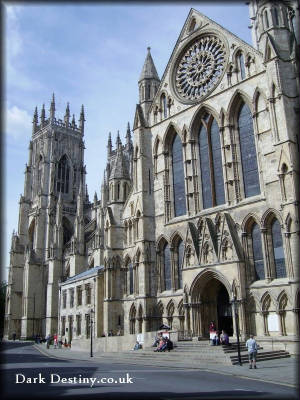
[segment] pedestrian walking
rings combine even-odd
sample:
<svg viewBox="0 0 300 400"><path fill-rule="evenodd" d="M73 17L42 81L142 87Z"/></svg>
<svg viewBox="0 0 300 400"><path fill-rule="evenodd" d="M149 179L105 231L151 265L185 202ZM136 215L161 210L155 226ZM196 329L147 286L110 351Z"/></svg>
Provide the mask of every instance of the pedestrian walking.
<svg viewBox="0 0 300 400"><path fill-rule="evenodd" d="M247 350L248 348L249 365L249 369L252 369L252 366L255 370L257 368L256 365L257 349L257 345L256 340L255 340L253 335L250 335L250 339L247 340L246 344Z"/></svg>
<svg viewBox="0 0 300 400"><path fill-rule="evenodd" d="M16 332L13 332L12 337L13 337L13 341L17 340L16 339Z"/></svg>
<svg viewBox="0 0 300 400"><path fill-rule="evenodd" d="M50 347L50 345L51 337L49 333L46 338L47 349L51 348Z"/></svg>
<svg viewBox="0 0 300 400"><path fill-rule="evenodd" d="M58 344L58 336L56 332L54 335L54 349L56 349Z"/></svg>

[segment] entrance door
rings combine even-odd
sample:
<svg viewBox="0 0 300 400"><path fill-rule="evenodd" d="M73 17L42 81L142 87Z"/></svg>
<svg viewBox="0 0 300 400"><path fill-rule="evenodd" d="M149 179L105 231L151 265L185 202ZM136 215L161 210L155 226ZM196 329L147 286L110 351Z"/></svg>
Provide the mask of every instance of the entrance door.
<svg viewBox="0 0 300 400"><path fill-rule="evenodd" d="M196 336L209 337L209 327L211 320L215 323L218 331L224 330L229 336L233 334L233 326L231 308L228 292L226 288L222 282L214 276L207 280L207 276L204 275L199 278L194 287L191 295L192 305L191 315L192 323L193 335Z"/></svg>
<svg viewBox="0 0 300 400"><path fill-rule="evenodd" d="M232 309L229 301L229 297L228 293L226 289L222 284L221 286L218 293L217 299L217 303L218 325L218 330L220 331L224 330L229 336L233 335Z"/></svg>

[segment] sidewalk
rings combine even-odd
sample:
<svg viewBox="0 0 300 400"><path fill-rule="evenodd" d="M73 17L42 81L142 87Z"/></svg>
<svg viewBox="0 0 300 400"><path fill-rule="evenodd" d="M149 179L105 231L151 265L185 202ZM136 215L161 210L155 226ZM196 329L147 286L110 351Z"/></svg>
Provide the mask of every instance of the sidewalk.
<svg viewBox="0 0 300 400"><path fill-rule="evenodd" d="M204 364L200 365L194 361L186 358L180 359L176 359L176 366L173 360L164 360L164 356L169 353L156 353L150 356L137 353L103 353L95 352L92 359L89 352L85 351L77 351L69 348L55 349L51 346L48 350L45 344L35 344L34 347L47 356L61 359L87 361L99 363L115 364L138 365L151 366L157 368L196 369L231 375L236 377L259 380L292 387L299 387L298 379L299 373L298 369L299 365L299 359L295 357L286 358L274 360L264 361L257 363L257 369L249 369L248 363L241 366L214 364ZM141 355L137 359L136 355Z"/></svg>

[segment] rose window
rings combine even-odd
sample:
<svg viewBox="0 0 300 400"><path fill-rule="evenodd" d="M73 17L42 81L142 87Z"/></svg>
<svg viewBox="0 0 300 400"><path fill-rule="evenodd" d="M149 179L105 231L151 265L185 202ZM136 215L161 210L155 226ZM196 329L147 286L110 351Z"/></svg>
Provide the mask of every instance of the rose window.
<svg viewBox="0 0 300 400"><path fill-rule="evenodd" d="M175 89L180 98L187 100L198 100L209 93L216 85L220 80L223 74L225 67L226 52L224 43L218 38L211 35L199 38L186 48L183 53L175 71Z"/></svg>

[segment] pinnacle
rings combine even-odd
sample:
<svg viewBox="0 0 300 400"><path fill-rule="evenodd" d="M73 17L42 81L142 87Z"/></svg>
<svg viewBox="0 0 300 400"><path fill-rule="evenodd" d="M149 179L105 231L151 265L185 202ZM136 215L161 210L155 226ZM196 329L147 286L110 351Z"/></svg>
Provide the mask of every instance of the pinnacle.
<svg viewBox="0 0 300 400"><path fill-rule="evenodd" d="M151 48L149 47L148 46L147 51L148 51L146 57L142 71L140 77L139 81L140 81L144 79L154 79L159 81L160 80L158 76L157 71L152 58L150 51Z"/></svg>

